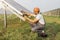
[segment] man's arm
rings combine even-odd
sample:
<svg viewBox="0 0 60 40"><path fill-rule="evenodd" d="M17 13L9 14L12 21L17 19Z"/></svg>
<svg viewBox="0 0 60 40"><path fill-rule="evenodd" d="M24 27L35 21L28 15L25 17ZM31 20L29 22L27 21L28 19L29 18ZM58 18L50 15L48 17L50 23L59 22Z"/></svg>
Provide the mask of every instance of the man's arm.
<svg viewBox="0 0 60 40"><path fill-rule="evenodd" d="M33 19L35 20L29 19L29 18L25 16L24 18L30 22L30 23L34 23L33 24L38 22L40 20L36 19Z"/></svg>
<svg viewBox="0 0 60 40"><path fill-rule="evenodd" d="M29 13L25 13L29 16L35 16L35 14Z"/></svg>
<svg viewBox="0 0 60 40"><path fill-rule="evenodd" d="M29 16L35 16L35 14L29 13L25 11L22 10L21 12L24 14L27 14Z"/></svg>

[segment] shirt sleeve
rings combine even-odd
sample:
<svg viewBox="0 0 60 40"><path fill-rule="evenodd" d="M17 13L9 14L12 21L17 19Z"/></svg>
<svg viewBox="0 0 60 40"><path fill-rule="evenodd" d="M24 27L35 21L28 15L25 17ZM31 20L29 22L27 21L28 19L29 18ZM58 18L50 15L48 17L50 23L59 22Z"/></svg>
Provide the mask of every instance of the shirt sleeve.
<svg viewBox="0 0 60 40"><path fill-rule="evenodd" d="M40 17L42 16L38 15L37 14L36 19L40 20L42 18Z"/></svg>

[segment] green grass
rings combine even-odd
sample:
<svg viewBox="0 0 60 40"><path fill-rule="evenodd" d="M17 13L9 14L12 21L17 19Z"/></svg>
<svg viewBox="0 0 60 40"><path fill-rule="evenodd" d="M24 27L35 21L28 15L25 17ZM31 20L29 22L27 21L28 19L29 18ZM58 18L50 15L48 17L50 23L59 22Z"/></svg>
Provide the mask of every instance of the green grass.
<svg viewBox="0 0 60 40"><path fill-rule="evenodd" d="M0 32L0 40L60 40L60 18L56 17L44 16L46 23L45 30L48 35L48 37L46 38L39 37L38 38L37 33L30 32L31 27L30 27L28 22L24 22L14 15L8 15L7 18L7 28L5 34L4 32L2 36ZM0 31L4 30L3 29L3 16L0 16Z"/></svg>

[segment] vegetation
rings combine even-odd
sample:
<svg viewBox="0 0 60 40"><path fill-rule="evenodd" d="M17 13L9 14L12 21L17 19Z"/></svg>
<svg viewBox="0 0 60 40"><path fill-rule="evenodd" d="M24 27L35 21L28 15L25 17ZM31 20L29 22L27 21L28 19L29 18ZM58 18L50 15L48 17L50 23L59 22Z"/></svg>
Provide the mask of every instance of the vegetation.
<svg viewBox="0 0 60 40"><path fill-rule="evenodd" d="M0 33L0 40L60 40L60 18L57 17L52 17L52 16L44 16L46 22L46 25L45 25L45 30L48 35L48 37L46 38L39 37L37 36L37 33L34 33L29 30L32 28L30 27L28 22L24 22L14 15L11 14L11 15L9 15L7 16L7 28L6 31L5 30L3 30L3 26L4 24L3 23L4 22L3 19L4 17L2 15L0 15L0 31L1 31ZM4 31L3 33L2 31ZM2 32L2 33L1 33Z"/></svg>

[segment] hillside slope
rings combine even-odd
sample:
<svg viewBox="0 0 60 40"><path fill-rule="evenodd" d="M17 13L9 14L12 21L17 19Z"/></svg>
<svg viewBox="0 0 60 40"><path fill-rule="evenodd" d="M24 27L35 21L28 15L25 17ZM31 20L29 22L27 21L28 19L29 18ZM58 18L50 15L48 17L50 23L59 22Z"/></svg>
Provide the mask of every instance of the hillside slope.
<svg viewBox="0 0 60 40"><path fill-rule="evenodd" d="M38 37L37 34L30 31L31 27L30 27L28 22L24 22L14 15L10 14L12 15L8 15L7 18L7 29L6 33L3 33L3 35L0 35L0 40L60 40L60 18L56 17L51 17L53 16L49 17L51 16L44 16L46 23L46 25L45 30L48 35L48 37L46 38ZM3 16L0 15L0 30L1 28L0 32L3 28Z"/></svg>
<svg viewBox="0 0 60 40"><path fill-rule="evenodd" d="M60 16L60 8L52 10L42 13L45 15L48 16Z"/></svg>

